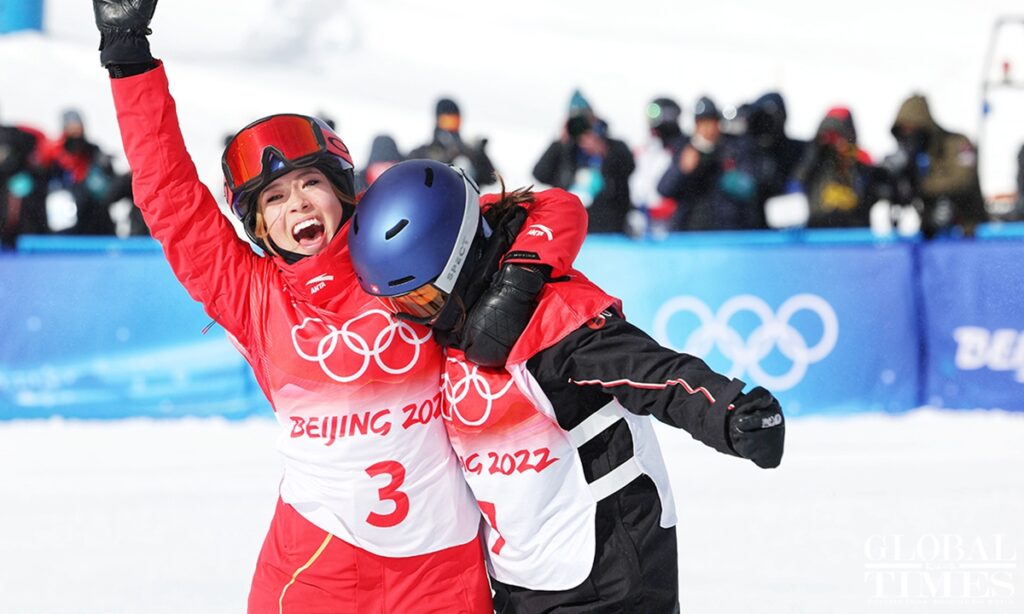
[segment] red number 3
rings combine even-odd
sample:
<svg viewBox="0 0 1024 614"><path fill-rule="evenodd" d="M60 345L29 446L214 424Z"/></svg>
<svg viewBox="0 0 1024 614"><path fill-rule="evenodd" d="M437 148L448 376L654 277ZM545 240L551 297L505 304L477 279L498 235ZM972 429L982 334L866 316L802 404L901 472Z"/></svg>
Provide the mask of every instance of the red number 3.
<svg viewBox="0 0 1024 614"><path fill-rule="evenodd" d="M408 516L410 505L408 495L398 489L403 484L406 473L404 466L396 461L383 461L368 467L365 471L371 478L379 475L388 474L392 480L386 485L378 489L378 496L381 501L390 501L394 503L394 510L386 514L371 512L367 517L366 521L371 525L382 528L392 527L400 523Z"/></svg>

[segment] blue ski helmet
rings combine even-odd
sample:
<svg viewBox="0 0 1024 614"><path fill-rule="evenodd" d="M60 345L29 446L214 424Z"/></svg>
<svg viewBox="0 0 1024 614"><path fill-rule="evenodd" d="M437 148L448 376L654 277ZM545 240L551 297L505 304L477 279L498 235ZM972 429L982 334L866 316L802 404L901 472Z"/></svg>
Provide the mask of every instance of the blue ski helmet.
<svg viewBox="0 0 1024 614"><path fill-rule="evenodd" d="M395 165L382 173L361 198L348 231L349 250L359 283L364 291L380 298L392 311L413 316L427 322L438 314L452 294L463 267L471 256L474 241L484 228L479 201L479 189L460 169L432 160L409 160Z"/></svg>

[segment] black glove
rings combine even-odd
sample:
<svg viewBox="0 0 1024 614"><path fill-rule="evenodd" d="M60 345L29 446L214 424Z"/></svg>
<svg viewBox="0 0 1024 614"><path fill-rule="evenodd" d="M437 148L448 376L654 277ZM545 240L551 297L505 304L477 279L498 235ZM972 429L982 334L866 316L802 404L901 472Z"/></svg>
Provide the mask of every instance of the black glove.
<svg viewBox="0 0 1024 614"><path fill-rule="evenodd" d="M101 63L105 68L114 65L147 64L154 62L146 36L151 33L149 26L158 0L93 0L95 20L101 35L100 45Z"/></svg>
<svg viewBox="0 0 1024 614"><path fill-rule="evenodd" d="M463 348L467 361L486 367L503 367L513 347L530 321L537 306L539 295L546 281L546 276L541 268L507 263L497 273L488 289L484 292L467 315L463 330Z"/></svg>
<svg viewBox="0 0 1024 614"><path fill-rule="evenodd" d="M785 424L781 407L777 400L763 387L756 387L748 393L741 395L734 400L727 421L727 430L730 446L740 456L751 460L760 468L776 468L780 463L784 452Z"/></svg>

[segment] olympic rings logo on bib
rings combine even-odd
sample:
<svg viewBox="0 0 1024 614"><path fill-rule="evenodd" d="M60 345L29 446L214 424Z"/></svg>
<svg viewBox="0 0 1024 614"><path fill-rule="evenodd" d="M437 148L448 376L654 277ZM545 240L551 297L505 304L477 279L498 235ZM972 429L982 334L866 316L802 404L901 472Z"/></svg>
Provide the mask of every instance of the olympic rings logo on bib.
<svg viewBox="0 0 1024 614"><path fill-rule="evenodd" d="M761 297L750 295L738 295L727 300L715 313L697 297L681 296L670 299L659 308L654 318L654 337L664 344L670 346L670 321L679 313L691 313L699 319L700 324L685 340L680 351L703 357L716 348L733 363L727 374L731 377L742 377L746 372L759 384L775 391L789 390L801 382L810 365L822 360L831 353L837 342L839 331L838 319L832 306L822 297L811 294L798 294L784 301L776 314ZM821 338L810 347L803 334L792 325L791 320L800 311L809 311L819 319L821 324ZM780 375L769 374L760 364L775 348L792 363L788 371ZM745 338L730 325L730 319L743 312L753 313L761 323Z"/></svg>
<svg viewBox="0 0 1024 614"><path fill-rule="evenodd" d="M372 308L348 320L339 329L331 324L324 324L320 318L306 318L291 330L293 345L298 355L306 361L318 363L321 369L330 379L342 383L353 382L366 374L372 364L389 375L400 375L410 372L419 360L422 345L431 340L431 332L425 328L421 336L410 324L392 318L388 312ZM369 318L383 317L387 324L378 328L367 322ZM306 327L315 324L319 325L311 330Z"/></svg>
<svg viewBox="0 0 1024 614"><path fill-rule="evenodd" d="M491 391L491 381L480 373L477 365L470 368L467 363L450 358L447 362L460 366L464 376L456 382L453 382L447 369L443 377L443 389L445 400L445 410L442 415L446 420L452 420L454 414L462 424L469 426L479 426L485 423L491 415L493 408L493 402L498 400L508 392L515 382L511 378L496 392ZM476 394L470 396L471 391Z"/></svg>

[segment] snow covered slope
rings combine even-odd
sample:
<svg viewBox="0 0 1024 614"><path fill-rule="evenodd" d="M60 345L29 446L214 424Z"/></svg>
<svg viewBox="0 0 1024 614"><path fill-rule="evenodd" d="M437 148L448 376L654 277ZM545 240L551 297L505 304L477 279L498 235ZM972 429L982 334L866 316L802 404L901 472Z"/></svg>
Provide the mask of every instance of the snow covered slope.
<svg viewBox="0 0 1024 614"><path fill-rule="evenodd" d="M790 422L783 467L770 472L703 447L678 430L663 428L658 433L670 469L679 515L680 576L683 612L735 614L912 614L1009 614L1024 611L1024 473L1024 415L993 412L921 412L900 416L874 415ZM7 614L224 614L242 611L255 560L274 506L281 468L272 445L279 429L272 421L132 421L88 423L65 421L0 423L0 612Z"/></svg>

